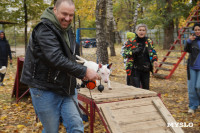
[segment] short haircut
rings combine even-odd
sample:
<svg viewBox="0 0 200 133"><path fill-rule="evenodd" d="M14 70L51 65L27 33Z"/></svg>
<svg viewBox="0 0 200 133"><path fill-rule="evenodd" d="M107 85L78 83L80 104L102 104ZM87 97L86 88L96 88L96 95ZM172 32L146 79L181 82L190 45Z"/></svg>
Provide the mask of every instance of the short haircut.
<svg viewBox="0 0 200 133"><path fill-rule="evenodd" d="M61 4L62 2L66 2L70 5L74 5L74 4L73 0L54 0L54 4L57 9Z"/></svg>
<svg viewBox="0 0 200 133"><path fill-rule="evenodd" d="M138 24L135 29L136 34L137 32L137 30L141 27L145 27L146 31L146 33L148 29L146 24Z"/></svg>

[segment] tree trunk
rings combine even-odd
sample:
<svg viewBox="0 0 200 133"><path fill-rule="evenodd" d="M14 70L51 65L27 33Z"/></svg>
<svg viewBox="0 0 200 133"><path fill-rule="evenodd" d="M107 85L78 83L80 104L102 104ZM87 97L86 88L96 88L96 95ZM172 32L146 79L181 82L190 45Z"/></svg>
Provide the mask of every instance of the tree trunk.
<svg viewBox="0 0 200 133"><path fill-rule="evenodd" d="M133 20L132 32L135 32L135 28L137 23L138 11L138 10L140 6L140 2L139 4L138 0L136 0L136 5L135 12Z"/></svg>
<svg viewBox="0 0 200 133"><path fill-rule="evenodd" d="M114 25L113 22L114 18L113 13L113 5L112 0L107 0L107 41L109 45L110 49L110 55L112 56L116 56L114 45L115 39Z"/></svg>
<svg viewBox="0 0 200 133"><path fill-rule="evenodd" d="M172 43L173 45L174 39L174 33L173 35L174 31L174 22L172 16L171 18L172 10L172 0L166 0L167 7L165 13L163 17L166 19L164 26L164 38L163 49L169 49L171 45Z"/></svg>
<svg viewBox="0 0 200 133"><path fill-rule="evenodd" d="M25 34L24 32L25 38L24 37L25 41L25 52L27 47L28 43L27 37L28 39L27 34L27 26L28 18L27 11L27 7L26 0L24 0L24 10L25 16L24 20L25 28L24 27Z"/></svg>
<svg viewBox="0 0 200 133"><path fill-rule="evenodd" d="M179 24L179 20L178 17L174 20L176 21L175 26L176 24L176 31L178 37L179 35L179 26L178 28Z"/></svg>
<svg viewBox="0 0 200 133"><path fill-rule="evenodd" d="M164 46L163 44L163 49L168 49L172 46L170 45L173 44L174 40L174 34L173 36L174 30L174 24L173 20L171 20L168 25L167 24L164 28L164 44L163 42Z"/></svg>
<svg viewBox="0 0 200 133"><path fill-rule="evenodd" d="M119 32L117 30L117 24L113 16L113 22L115 34L115 42L117 42L119 44L122 42L121 39Z"/></svg>
<svg viewBox="0 0 200 133"><path fill-rule="evenodd" d="M106 23L105 24L106 20L106 0L97 0L96 9L96 32L97 48L97 55L99 63L106 64L108 64L108 53L106 41L106 32L105 31L106 27L105 29Z"/></svg>

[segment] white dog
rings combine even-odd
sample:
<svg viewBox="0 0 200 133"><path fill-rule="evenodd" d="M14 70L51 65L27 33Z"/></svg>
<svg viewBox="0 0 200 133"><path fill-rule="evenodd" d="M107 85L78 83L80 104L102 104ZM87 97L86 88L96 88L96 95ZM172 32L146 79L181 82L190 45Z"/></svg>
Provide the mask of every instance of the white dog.
<svg viewBox="0 0 200 133"><path fill-rule="evenodd" d="M92 61L87 61L87 60L80 57L81 56L76 55L76 56L79 60L76 61L78 62L82 61L80 62L84 64L83 65L94 70L99 73L99 74L101 77L101 81L103 81L103 82L108 84L108 88L111 89L110 81L109 78L111 71L111 69L110 69L112 65L112 63L108 65L106 65L98 64Z"/></svg>
<svg viewBox="0 0 200 133"><path fill-rule="evenodd" d="M111 89L110 80L109 81L109 76L111 72L110 67L111 69L112 63L108 65L106 65L98 64L92 61L87 61L87 60L80 57L81 56L76 55L76 56L79 60L76 61L81 64L82 64L87 67L94 70L99 73L99 74L101 77L101 79L103 82L108 84L108 88ZM88 121L88 117L81 109L81 111L83 115L83 121L87 121L86 122ZM79 102L83 107L83 102L79 100ZM98 84L100 83L96 83ZM95 85L97 86L99 85Z"/></svg>
<svg viewBox="0 0 200 133"><path fill-rule="evenodd" d="M5 74L6 72L6 66L2 66L0 69L0 73Z"/></svg>

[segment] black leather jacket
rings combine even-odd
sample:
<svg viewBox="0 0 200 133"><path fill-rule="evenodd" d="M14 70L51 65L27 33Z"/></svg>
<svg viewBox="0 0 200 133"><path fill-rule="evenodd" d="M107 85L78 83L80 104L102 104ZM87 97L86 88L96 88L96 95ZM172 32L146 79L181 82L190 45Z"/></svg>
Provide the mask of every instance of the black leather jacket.
<svg viewBox="0 0 200 133"><path fill-rule="evenodd" d="M199 50L198 42L197 41L199 40L195 40L190 43L187 43L184 50L189 53L189 65L192 66L194 65L197 58L199 54L200 48Z"/></svg>
<svg viewBox="0 0 200 133"><path fill-rule="evenodd" d="M29 43L27 47L25 59L22 72L21 78L21 82L35 88L53 91L59 94L64 95L72 95L75 93L76 83L76 78L82 79L85 75L86 71L86 67L76 63L75 58L75 52L76 46L73 33L71 29L68 32L70 43L70 49L66 42L61 31L56 28L53 23L46 19L44 19L35 27L30 38Z"/></svg>

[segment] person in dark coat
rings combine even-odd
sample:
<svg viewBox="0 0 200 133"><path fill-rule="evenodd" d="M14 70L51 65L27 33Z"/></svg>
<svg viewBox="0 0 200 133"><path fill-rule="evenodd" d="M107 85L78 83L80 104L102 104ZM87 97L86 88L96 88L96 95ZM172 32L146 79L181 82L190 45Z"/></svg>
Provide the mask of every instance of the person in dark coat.
<svg viewBox="0 0 200 133"><path fill-rule="evenodd" d="M195 23L197 24L194 24L192 31L193 29L193 31L187 40L187 43L184 50L189 53L189 55L187 67L187 74L188 82L187 80L188 86L188 90L189 104L189 108L188 113L194 113L196 109L200 108L200 23Z"/></svg>
<svg viewBox="0 0 200 133"><path fill-rule="evenodd" d="M11 53L10 46L5 36L5 35L4 31L0 31L0 69L2 66L6 66L7 68L8 62L8 55L10 59L10 63L12 63L12 57ZM0 73L0 86L3 86L4 85L3 82L5 75L5 74Z"/></svg>
<svg viewBox="0 0 200 133"><path fill-rule="evenodd" d="M124 58L128 59L127 60L126 65L126 71L128 76L130 76L130 85L134 86L135 87L140 88L142 84L142 88L145 89L149 90L150 76L150 70L153 74L153 67L158 67L158 63L157 61L158 59L157 54L154 48L152 40L146 36L147 32L147 26L144 24L138 24L136 27L136 35L135 39L129 40L126 42L124 50Z"/></svg>

